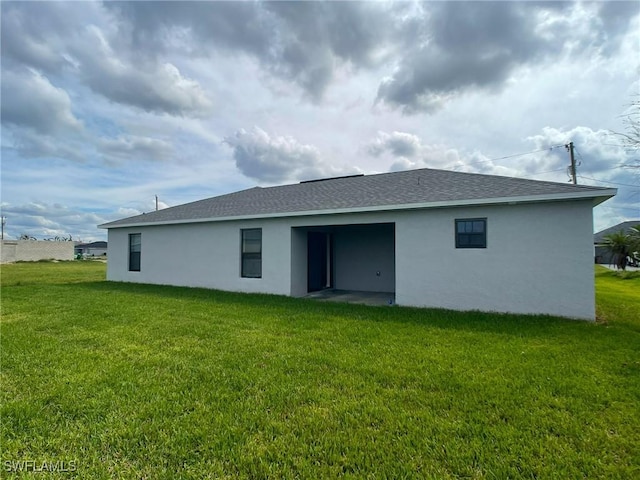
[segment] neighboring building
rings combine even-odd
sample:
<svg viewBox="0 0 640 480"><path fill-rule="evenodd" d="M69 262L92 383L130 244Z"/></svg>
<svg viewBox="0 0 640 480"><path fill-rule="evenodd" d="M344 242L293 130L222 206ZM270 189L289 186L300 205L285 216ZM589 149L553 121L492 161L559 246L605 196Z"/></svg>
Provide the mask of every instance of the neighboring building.
<svg viewBox="0 0 640 480"><path fill-rule="evenodd" d="M595 263L602 264L614 264L613 254L604 246L605 242L605 237L611 234L616 233L621 231L628 235L631 231L631 228L640 224L640 220L634 221L627 221L608 228L594 234L593 240L595 251Z"/></svg>
<svg viewBox="0 0 640 480"><path fill-rule="evenodd" d="M11 240L1 240L1 263L12 263L18 261L58 260L74 260L74 242L66 241Z"/></svg>
<svg viewBox="0 0 640 480"><path fill-rule="evenodd" d="M92 257L107 256L107 247L108 243L105 241L95 241L97 242L86 243L82 243L76 244L74 249L75 255L81 255L85 257Z"/></svg>
<svg viewBox="0 0 640 480"><path fill-rule="evenodd" d="M266 188L258 187L107 223L109 251L107 280L202 287L243 292L259 292L299 297L325 288L391 293L397 305L553 315L594 320L595 316L592 207L617 194L615 189L427 169L384 174L352 176Z"/></svg>

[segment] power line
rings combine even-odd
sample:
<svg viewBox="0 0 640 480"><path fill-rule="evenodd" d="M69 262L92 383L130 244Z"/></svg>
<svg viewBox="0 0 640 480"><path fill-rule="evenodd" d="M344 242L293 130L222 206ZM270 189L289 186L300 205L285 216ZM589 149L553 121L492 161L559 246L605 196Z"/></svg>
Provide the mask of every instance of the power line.
<svg viewBox="0 0 640 480"><path fill-rule="evenodd" d="M551 151L556 148L565 147L564 143L559 145L553 145L549 147L542 149L521 153L510 155L505 156L497 158L484 160L485 161L496 161L523 156L546 151Z"/></svg>
<svg viewBox="0 0 640 480"><path fill-rule="evenodd" d="M604 209L621 210L628 210L636 212L640 210L640 208L628 207L623 207L606 205L602 205L603 210Z"/></svg>
<svg viewBox="0 0 640 480"><path fill-rule="evenodd" d="M493 162L508 159L529 155L536 153L545 152L549 152L557 148L564 147L564 144L560 144L558 145L553 145L545 148L532 151L514 154L509 155L501 157L486 159L464 164L463 166L469 166L489 162ZM454 170L460 167L461 166L455 166Z"/></svg>
<svg viewBox="0 0 640 480"><path fill-rule="evenodd" d="M637 188L640 187L640 185L627 184L602 180L591 177L581 175L577 175L581 178L587 179L603 183L605 183L622 186L633 187Z"/></svg>
<svg viewBox="0 0 640 480"><path fill-rule="evenodd" d="M617 169L621 168L625 168L629 167L623 164L621 164L613 167L607 168L603 168L598 170L600 171L604 171Z"/></svg>
<svg viewBox="0 0 640 480"><path fill-rule="evenodd" d="M532 175L540 175L548 173L557 172L566 170L566 168L564 167L556 169L540 172L536 172L529 174Z"/></svg>

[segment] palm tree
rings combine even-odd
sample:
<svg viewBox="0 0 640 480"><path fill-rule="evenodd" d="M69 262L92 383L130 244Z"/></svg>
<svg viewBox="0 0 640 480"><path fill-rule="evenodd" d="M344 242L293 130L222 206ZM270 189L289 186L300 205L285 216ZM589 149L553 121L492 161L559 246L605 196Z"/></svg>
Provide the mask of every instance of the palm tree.
<svg viewBox="0 0 640 480"><path fill-rule="evenodd" d="M604 245L611 254L611 259L618 269L625 270L626 268L628 255L632 252L631 243L632 242L631 235L626 234L621 229L621 231L604 236L605 241Z"/></svg>
<svg viewBox="0 0 640 480"><path fill-rule="evenodd" d="M630 244L630 256L632 256L633 260L637 262L640 261L640 224L631 227L629 234Z"/></svg>

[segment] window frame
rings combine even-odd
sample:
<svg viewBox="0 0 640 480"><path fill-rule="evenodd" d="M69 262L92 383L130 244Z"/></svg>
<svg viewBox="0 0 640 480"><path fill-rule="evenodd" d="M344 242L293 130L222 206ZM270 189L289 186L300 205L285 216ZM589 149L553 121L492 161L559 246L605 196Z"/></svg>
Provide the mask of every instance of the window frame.
<svg viewBox="0 0 640 480"><path fill-rule="evenodd" d="M488 222L486 217L481 217L479 218L465 218L455 219L454 223L455 245L456 249L487 249L487 226ZM466 226L464 232L459 232L459 227L460 223L471 224L471 231L466 231ZM472 231L477 227L473 224L477 222L482 222L482 232L477 232ZM461 236L467 236L466 241L462 241Z"/></svg>
<svg viewBox="0 0 640 480"><path fill-rule="evenodd" d="M142 242L141 233L130 233L128 236L128 272L141 272L141 258ZM133 241L136 237L138 239L137 244ZM137 247L137 250L134 250L134 247ZM136 258L136 260L132 259Z"/></svg>
<svg viewBox="0 0 640 480"><path fill-rule="evenodd" d="M243 278L262 278L262 228L247 228L240 231L240 276ZM246 251L248 246L248 241L258 241L258 251ZM246 238L250 234L254 234L259 232L259 238ZM253 262L254 268L249 268L249 262ZM256 270L255 266L256 261L258 266Z"/></svg>

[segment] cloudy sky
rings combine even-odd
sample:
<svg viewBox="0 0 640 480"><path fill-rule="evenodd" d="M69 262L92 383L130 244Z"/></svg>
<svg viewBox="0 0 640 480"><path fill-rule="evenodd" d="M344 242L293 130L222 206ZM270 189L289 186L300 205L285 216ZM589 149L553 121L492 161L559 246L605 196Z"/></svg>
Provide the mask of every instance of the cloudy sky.
<svg viewBox="0 0 640 480"><path fill-rule="evenodd" d="M579 183L619 188L617 197L594 209L596 230L640 216L640 168L639 153L624 148L612 131L625 132L624 114L640 92L640 2L627 2L187 2L1 2L2 215L7 219L5 239L27 234L40 238L67 235L86 241L105 239L107 234L95 225L154 209L157 194L162 208L242 189L352 173L372 173L426 167L566 182L569 156L564 145L572 140L576 147Z"/></svg>

